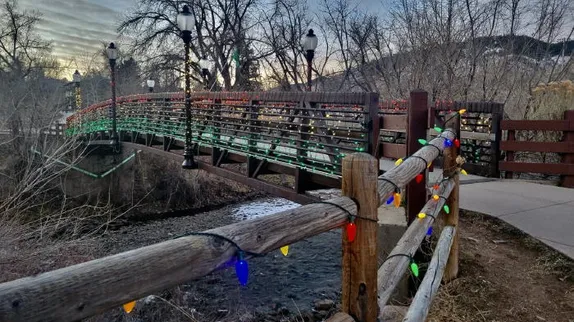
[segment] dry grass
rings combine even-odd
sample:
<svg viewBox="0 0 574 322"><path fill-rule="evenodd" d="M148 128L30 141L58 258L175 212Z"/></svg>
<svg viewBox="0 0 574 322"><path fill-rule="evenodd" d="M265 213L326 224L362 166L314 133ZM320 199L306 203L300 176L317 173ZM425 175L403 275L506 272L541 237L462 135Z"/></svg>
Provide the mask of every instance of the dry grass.
<svg viewBox="0 0 574 322"><path fill-rule="evenodd" d="M460 268L460 277L451 283L442 286L432 306L429 321L515 321L519 322L530 321L572 321L574 317L574 262L532 238L496 219L478 214L466 213L462 218L461 224L462 248ZM492 240L505 240L503 244L494 244Z"/></svg>

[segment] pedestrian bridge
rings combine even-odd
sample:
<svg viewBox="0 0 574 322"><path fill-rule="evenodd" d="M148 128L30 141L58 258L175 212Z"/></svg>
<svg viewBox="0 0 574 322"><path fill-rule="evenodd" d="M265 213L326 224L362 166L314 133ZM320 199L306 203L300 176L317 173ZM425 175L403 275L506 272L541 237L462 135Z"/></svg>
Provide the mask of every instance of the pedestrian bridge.
<svg viewBox="0 0 574 322"><path fill-rule="evenodd" d="M491 106L501 104L437 102L431 109L426 92L412 92L410 100L380 102L377 93L264 92L260 93L238 92L192 92L192 140L194 153L201 169L244 183L258 189L301 203L314 201L305 191L326 188L341 188L341 159L352 152L365 152L380 158L399 159L420 147L417 139L427 136L428 129L434 127L434 116L462 106L474 113L491 113ZM122 146L129 147L138 143L138 148L161 154L175 160L182 160L185 138L185 103L183 93L152 93L117 98L117 129ZM79 111L67 119L66 134L81 135L93 143L109 141L112 124L110 116L111 101L108 100ZM469 122L461 137L487 142L481 154L496 155L490 143L492 134L476 132L478 123ZM265 180L265 174L282 174L294 176L294 189L273 184ZM489 161L468 162L469 170L485 169L489 173L497 170L491 166L498 161L494 157ZM227 164L243 164L240 171L233 171ZM477 155L473 149L469 154Z"/></svg>

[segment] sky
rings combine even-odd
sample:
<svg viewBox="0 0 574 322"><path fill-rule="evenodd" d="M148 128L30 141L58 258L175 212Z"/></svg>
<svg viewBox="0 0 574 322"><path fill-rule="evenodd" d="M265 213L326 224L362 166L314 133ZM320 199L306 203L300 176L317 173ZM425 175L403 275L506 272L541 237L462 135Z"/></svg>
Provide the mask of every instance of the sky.
<svg viewBox="0 0 574 322"><path fill-rule="evenodd" d="M107 43L118 40L117 27L122 15L134 6L136 0L19 0L19 5L21 9L38 11L41 16L41 20L37 27L41 37L52 42L54 55L64 62L86 53L92 53L102 48L102 43Z"/></svg>

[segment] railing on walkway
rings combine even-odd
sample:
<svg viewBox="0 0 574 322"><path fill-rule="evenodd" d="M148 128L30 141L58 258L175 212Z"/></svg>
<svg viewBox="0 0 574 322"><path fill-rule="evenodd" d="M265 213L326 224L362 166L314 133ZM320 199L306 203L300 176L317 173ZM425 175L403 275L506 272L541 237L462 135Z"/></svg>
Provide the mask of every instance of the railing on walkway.
<svg viewBox="0 0 574 322"><path fill-rule="evenodd" d="M502 129L507 131L507 140L501 143L501 150L506 151L506 160L500 162L500 170L505 171L505 177L511 179L515 172L530 173L540 173L561 176L561 185L565 187L574 187L574 110L565 111L563 120L508 120L502 121ZM563 132L562 139L558 142L545 142L521 141L517 140L517 135L516 131L530 131L533 137L542 131L551 132ZM553 153L560 155L560 162L554 162L550 163L542 162L527 162L515 161L515 152Z"/></svg>
<svg viewBox="0 0 574 322"><path fill-rule="evenodd" d="M461 119L461 154L467 161L464 166L464 170L478 175L498 178L500 176L499 163L501 157L500 148L500 143L502 139L502 133L500 125L504 114L504 104L494 102L436 101L431 109L431 117L438 116L442 116L448 113L462 109L466 110Z"/></svg>
<svg viewBox="0 0 574 322"><path fill-rule="evenodd" d="M169 240L161 243L26 278L0 284L0 320L13 322L26 321L76 321L171 287L205 276L217 269L235 264L241 283L246 282L247 262L250 254L262 254L333 229L345 227L343 235L342 309L348 316L348 320L375 322L380 308L386 305L391 293L409 267L416 277L419 271L412 257L435 220L442 212L446 213L446 227L442 230L434 256L406 317L406 321L423 321L442 279L449 280L456 277L458 269L458 244L456 232L458 221L458 148L451 143L459 133L459 118L454 113L448 128L394 168L379 177L378 160L371 155L359 152L348 155L342 161L342 197L310 204L271 215ZM382 266L378 267L377 235L378 231L378 208L389 201L390 196L399 205L401 189L427 170L427 165L440 155L444 155L444 179L432 186L432 198L426 203Z"/></svg>

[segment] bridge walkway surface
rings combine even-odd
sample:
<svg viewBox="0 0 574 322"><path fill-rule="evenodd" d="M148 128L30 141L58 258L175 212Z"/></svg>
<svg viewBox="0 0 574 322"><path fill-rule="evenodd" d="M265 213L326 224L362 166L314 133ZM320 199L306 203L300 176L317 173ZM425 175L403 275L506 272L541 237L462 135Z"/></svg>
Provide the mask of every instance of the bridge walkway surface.
<svg viewBox="0 0 574 322"><path fill-rule="evenodd" d="M570 258L574 259L574 189L564 188L519 180L512 180L488 178L472 175L459 177L461 181L460 192L460 208L492 216L502 220L542 242ZM433 172L429 172L429 179L431 183L439 180L442 176L442 170L435 167ZM394 166L394 161L381 159L380 166L381 170L388 170Z"/></svg>

